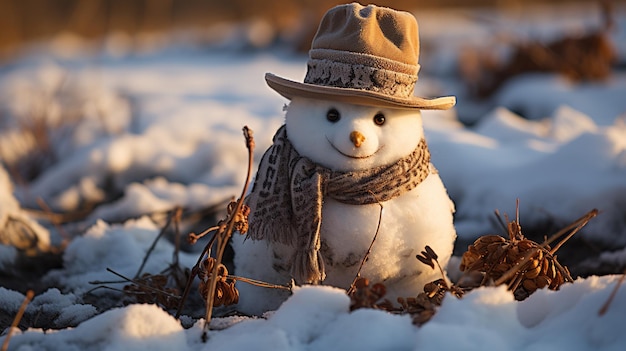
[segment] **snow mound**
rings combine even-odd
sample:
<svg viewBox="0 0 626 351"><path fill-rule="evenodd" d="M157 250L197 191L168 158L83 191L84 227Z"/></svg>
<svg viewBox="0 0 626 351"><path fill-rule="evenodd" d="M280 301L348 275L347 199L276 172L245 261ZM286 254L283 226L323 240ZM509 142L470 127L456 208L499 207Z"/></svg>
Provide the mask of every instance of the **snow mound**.
<svg viewBox="0 0 626 351"><path fill-rule="evenodd" d="M56 350L112 350L186 350L186 341L184 332L178 321L154 305L146 305L136 304L123 308L110 310L81 324L76 328L47 333L40 330L28 330L23 333L16 335L11 339L11 350L31 350L35 349Z"/></svg>
<svg viewBox="0 0 626 351"><path fill-rule="evenodd" d="M367 350L458 349L461 345L464 350L525 350L548 349L587 350L622 350L626 342L626 335L621 331L623 316L626 311L626 289L620 288L604 316L598 313L615 287L618 276L578 278L573 284L565 284L560 291L540 290L523 302L517 302L504 287L483 287L466 294L461 300L448 295L434 318L420 328L413 326L409 316L394 315L380 310L362 309L350 312L348 298L343 290L321 286L305 286L300 288L275 312L264 319L250 318L224 319L229 328L210 331L207 344L201 342L202 319L189 329L183 330L179 322L158 307L151 305L133 305L123 308L111 310L82 323L76 328L50 333L32 329L14 336L11 341L12 350L49 349L80 350L213 350L226 348L231 351L246 350L326 350L330 349Z"/></svg>
<svg viewBox="0 0 626 351"><path fill-rule="evenodd" d="M470 240L499 229L493 227L491 218L494 209L511 214L515 213L516 199L520 199L521 226L532 226L547 220L568 224L593 208L600 209L600 215L588 224L581 234L590 240L614 247L623 247L626 243L626 222L620 213L626 192L626 169L624 160L626 156L626 127L619 117L610 125L597 125L589 117L570 107L561 106L552 117L537 121L526 120L503 108L496 109L471 130L445 122L445 126L438 126L436 121L427 123L426 131L433 154L433 161L440 171L441 176L457 206L456 223L459 237Z"/></svg>
<svg viewBox="0 0 626 351"><path fill-rule="evenodd" d="M109 225L102 221L98 222L87 231L85 235L74 239L65 250L63 257L63 269L50 271L45 279L50 282L58 284L68 291L78 294L83 293L97 286L88 283L94 281L105 281L118 280L115 276L107 272L107 268L130 278L134 277L141 264L143 258L157 236L160 230L147 216L139 219L128 221L122 225ZM174 246L164 238L157 242L146 264L143 271L155 274L167 268L172 261L174 250ZM186 267L193 267L198 256L181 252L179 256L180 264Z"/></svg>

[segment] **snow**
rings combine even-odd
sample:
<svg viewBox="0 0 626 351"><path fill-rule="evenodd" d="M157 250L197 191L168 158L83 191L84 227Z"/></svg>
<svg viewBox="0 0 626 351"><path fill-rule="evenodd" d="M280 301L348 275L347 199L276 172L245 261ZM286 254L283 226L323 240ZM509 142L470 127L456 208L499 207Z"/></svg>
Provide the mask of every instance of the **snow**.
<svg viewBox="0 0 626 351"><path fill-rule="evenodd" d="M622 98L626 85L623 72L603 83L587 83L580 85L576 85L560 77L533 75L515 78L500 90L494 100L497 105L506 106L531 119L541 119L551 115L562 105L566 105L592 118L598 125L612 125L615 117L623 114L626 107L626 101Z"/></svg>
<svg viewBox="0 0 626 351"><path fill-rule="evenodd" d="M441 308L432 320L423 326L417 334L425 340L419 340L418 347L438 347L442 349L450 349L459 345L468 350L498 349L507 350L559 349L563 348L586 350L598 349L609 350L617 350L622 349L625 341L618 331L619 327L612 323L618 324L625 307L623 303L613 305L605 315L599 316L598 311L608 296L616 277L594 277L586 279L578 279L575 284L563 286L559 292L541 290L523 302L515 302L504 287L494 288L481 288L465 296L462 300L446 299ZM459 339L448 337L451 335L458 335ZM619 294L624 296L623 289Z"/></svg>
<svg viewBox="0 0 626 351"><path fill-rule="evenodd" d="M471 129L445 121L426 121L426 132L433 154L433 159L457 207L457 230L460 237L471 238L498 229L490 225L493 208L511 214L515 213L515 201L519 197L522 223L537 223L548 217L559 219L569 223L594 207L604 212L589 224L588 232L593 234L593 240L608 242L623 242L625 236L614 233L624 233L625 223L619 214L609 215L616 209L619 213L626 186L626 170L624 162L626 155L626 129L622 118L616 115L613 124L606 126L599 126L588 116L567 106L561 106L551 118L535 121L524 119L501 107L488 114L478 125Z"/></svg>
<svg viewBox="0 0 626 351"><path fill-rule="evenodd" d="M174 350L187 343L182 328L176 319L168 315L159 308L153 305L142 305L136 304L124 308L111 310L82 323L75 328L45 334L42 330L29 330L20 335L16 335L11 341L11 349L18 350L143 350L147 348L153 350Z"/></svg>
<svg viewBox="0 0 626 351"><path fill-rule="evenodd" d="M134 277L146 252L161 229L145 215L179 206L195 209L219 203L239 193L245 174L246 153L240 128L247 124L255 133L257 161L284 120L282 109L285 100L265 86L263 76L266 71L297 80L304 76L306 57L282 52L249 52L175 47L151 53L91 56L60 55L54 50L40 49L0 69L0 156L4 165L13 163L35 147L35 137L19 127L37 115L54 128L49 140L56 159L42 168L42 173L27 185L10 180L8 171L0 167L0 271L10 273L24 256L23 247L32 247L26 256L49 251L64 239L58 229L34 216L27 208L36 208L39 196L55 211L69 211L110 198L83 221L65 249L62 267L50 271L42 281L54 287L36 295L24 314L29 318L45 312L59 330L26 329L13 334L9 350L210 350L226 347L230 350L271 349L308 350L335 349L476 349L521 350L554 349L583 350L623 350L626 340L622 328L626 307L626 286L619 289L605 315L597 314L617 284L618 275L579 277L557 291L541 290L519 303L503 287L482 287L458 299L448 295L432 320L419 328L412 325L410 317L372 310L349 311L349 301L342 289L304 286L266 318L230 317L216 318L207 344L200 342L202 318L186 330L175 318L156 306L137 304L101 311L84 300L84 293L94 287L89 281L116 279L106 269ZM522 228L540 227L547 220L566 225L594 207L601 211L576 237L604 250L584 266L592 272L607 266L625 267L626 250L626 74L617 70L608 82L575 84L549 74L521 76L508 82L488 105L476 106L461 97L453 111L424 112L425 132L436 168L457 208L455 222L461 245L483 234L501 232L493 223L493 209L512 215L519 197ZM455 45L470 44L493 30L465 17L454 25L426 12L418 16L423 39L431 45L438 34L447 39L429 55L424 53L418 89L428 95L448 95L459 89L459 82L450 82L451 66L458 61ZM545 36L562 24L573 25L572 16L560 16L557 22L539 16L522 27L522 17L502 24ZM168 240L159 240L143 271L157 274L171 263L174 247ZM0 309L11 317L16 314L25 295L0 286ZM465 112L483 111L475 126L465 127L457 118ZM626 59L625 31L612 32L622 63ZM33 229L34 237L18 236L14 218ZM181 253L181 266L192 267L197 254ZM617 28L625 28L623 10L618 11ZM61 116L77 116L69 128ZM107 292L100 288L92 293L101 298ZM192 324L192 317L183 317L186 326Z"/></svg>
<svg viewBox="0 0 626 351"><path fill-rule="evenodd" d="M29 330L14 336L10 346L15 350L47 349L116 350L152 349L157 350L211 350L227 347L234 350L323 350L331 348L362 350L403 350L433 348L449 350L461 347L465 350L497 349L502 350L566 349L575 350L622 350L626 337L621 331L621 324L626 307L626 289L619 290L611 308L602 316L597 314L617 281L615 276L580 278L573 284L563 286L559 292L541 290L522 302L516 302L505 287L485 287L472 291L461 299L448 296L433 319L420 328L413 327L409 316L394 315L380 311L363 309L349 312L349 300L342 290L330 287L306 286L297 289L292 297L266 319L248 319L230 320L230 328L210 332L208 342L204 345L200 340L202 320L186 330L171 316L156 306L137 304L105 312L80 324L76 328L47 333L41 330Z"/></svg>
<svg viewBox="0 0 626 351"><path fill-rule="evenodd" d="M62 269L55 270L48 274L46 279L55 284L59 284L69 291L76 294L82 294L94 288L93 281L107 281L116 280L107 268L127 277L134 277L140 266L143 257L158 235L160 230L153 222L145 217L134 220L130 220L121 225L110 225L100 220L86 232L83 236L75 238L68 246L63 255L64 264ZM174 246L166 240L159 240L155 246L142 272L158 273L168 267L172 260L174 252ZM180 253L179 258L181 264L185 267L194 266L197 256L187 253Z"/></svg>

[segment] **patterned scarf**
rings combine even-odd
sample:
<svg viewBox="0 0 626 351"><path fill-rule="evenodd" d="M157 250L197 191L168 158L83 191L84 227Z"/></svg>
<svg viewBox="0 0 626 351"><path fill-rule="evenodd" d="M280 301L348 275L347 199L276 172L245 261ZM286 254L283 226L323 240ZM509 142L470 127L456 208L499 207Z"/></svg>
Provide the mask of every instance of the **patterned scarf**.
<svg viewBox="0 0 626 351"><path fill-rule="evenodd" d="M343 203L355 205L361 205L387 201L413 189L423 181L431 172L429 151L424 138L420 141L416 149L409 155L393 164L360 171L344 172L334 171L319 165L305 157L300 156L288 139L284 124L277 132L273 139L273 144L265 153L261 160L252 191L246 198L246 203L250 208L248 237L254 240L265 240L282 243L296 248L295 252L290 261L292 277L299 283L308 283L317 284L325 279L324 263L320 251L321 243L320 234L323 198L327 196Z"/></svg>

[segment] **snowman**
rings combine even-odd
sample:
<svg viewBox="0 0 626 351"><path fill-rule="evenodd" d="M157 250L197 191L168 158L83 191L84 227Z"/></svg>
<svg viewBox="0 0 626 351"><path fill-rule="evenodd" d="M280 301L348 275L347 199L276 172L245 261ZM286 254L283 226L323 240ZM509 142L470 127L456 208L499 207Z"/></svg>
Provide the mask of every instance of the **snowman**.
<svg viewBox="0 0 626 351"><path fill-rule="evenodd" d="M438 254L440 264L445 267L451 255L456 234L453 224L454 207L436 170L430 161L430 153L424 137L421 110L448 109L454 105L455 97L425 98L414 96L414 86L418 77L419 44L417 22L412 14L383 7L353 3L332 8L323 17L309 52L308 70L303 82L292 81L269 73L265 77L268 85L291 102L286 109L286 122L278 131L260 163L252 190L245 200L251 209L248 237L234 238L235 274L278 284L287 284L292 279L298 284L321 284L348 289L370 247L371 251L360 272L361 276L386 285L388 298L416 296L427 282L440 278L440 273L418 261L415 256L428 245ZM289 296L286 292L238 283L240 294L239 311L255 315L276 308Z"/></svg>

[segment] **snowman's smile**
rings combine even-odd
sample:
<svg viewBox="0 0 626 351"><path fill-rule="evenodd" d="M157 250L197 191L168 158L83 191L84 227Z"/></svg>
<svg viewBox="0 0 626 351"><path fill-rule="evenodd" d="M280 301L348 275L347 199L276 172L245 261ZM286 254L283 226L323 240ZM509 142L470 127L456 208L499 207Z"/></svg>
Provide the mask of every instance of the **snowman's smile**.
<svg viewBox="0 0 626 351"><path fill-rule="evenodd" d="M370 157L374 155L379 152L382 148L384 146L382 146L372 153L368 155L366 155L360 156L347 154L343 152L338 148L326 137L326 138L333 149L335 150L342 155L349 158L358 159L365 159Z"/></svg>

